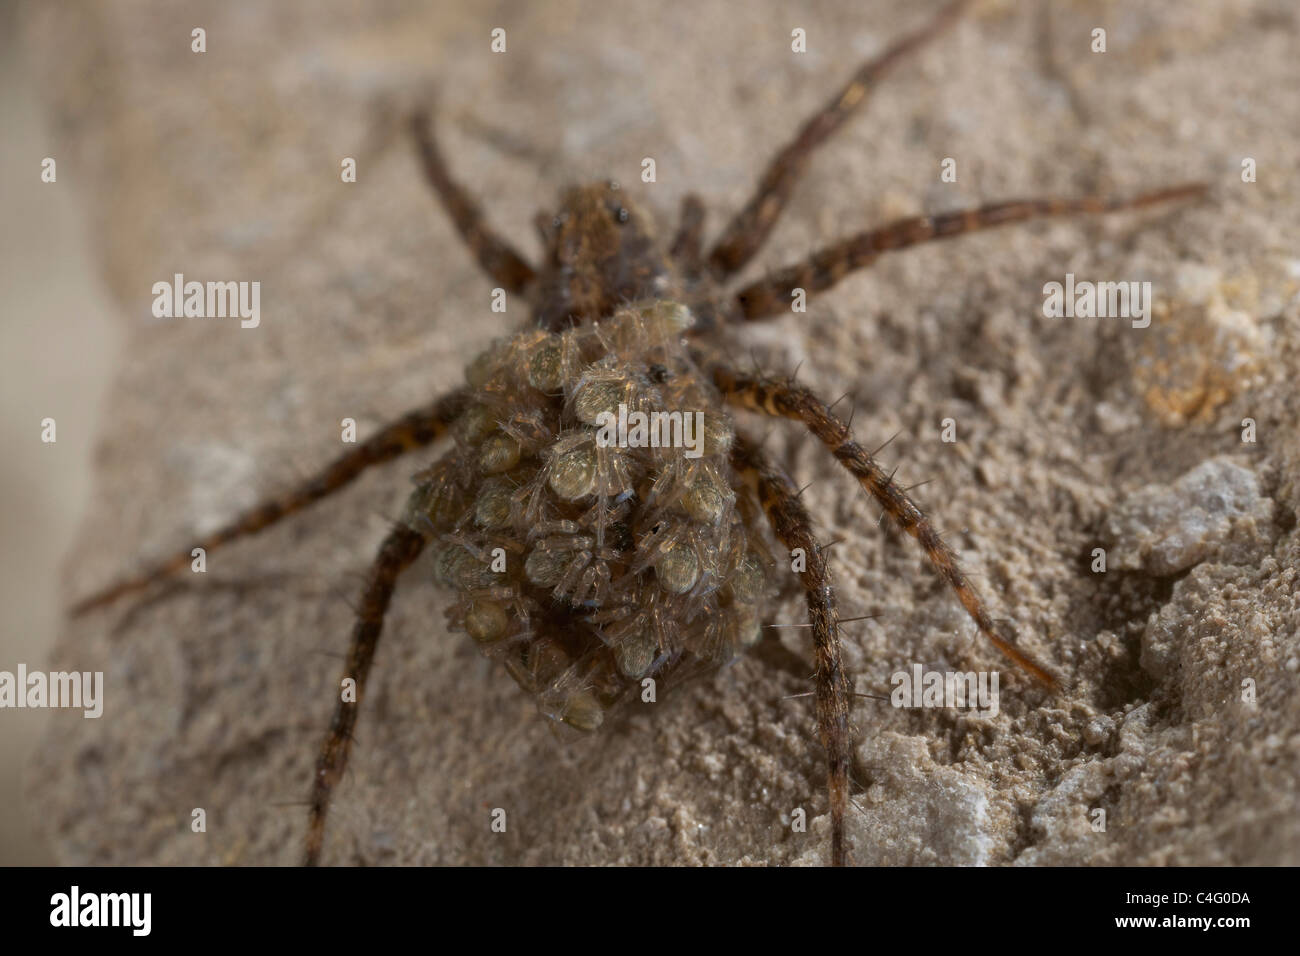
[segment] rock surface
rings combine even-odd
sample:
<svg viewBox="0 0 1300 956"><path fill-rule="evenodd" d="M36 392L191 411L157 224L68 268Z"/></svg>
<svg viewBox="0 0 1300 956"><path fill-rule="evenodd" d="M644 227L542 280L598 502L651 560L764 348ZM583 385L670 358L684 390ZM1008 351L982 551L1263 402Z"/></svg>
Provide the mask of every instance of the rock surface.
<svg viewBox="0 0 1300 956"><path fill-rule="evenodd" d="M1273 503L1260 495L1258 480L1252 471L1221 457L1206 461L1168 485L1151 485L1139 490L1124 501L1105 519L1104 538L1112 544L1109 567L1127 570L1143 570L1156 577L1169 576L1212 558L1230 542L1236 545L1267 544L1272 523ZM1233 563L1245 563L1254 555L1236 554Z"/></svg>
<svg viewBox="0 0 1300 956"><path fill-rule="evenodd" d="M1054 697L1004 670L999 716L988 720L858 700L852 847L860 863L1300 864L1300 506L1299 103L1298 12L1291 1L989 3L890 78L866 110L819 154L751 275L881 219L1021 195L1126 192L1204 177L1215 192L1198 206L1018 227L888 256L795 315L736 333L736 348L833 396L849 391L868 447L900 433L883 455L933 514L999 614L1014 618L1022 643L1070 679ZM426 191L396 119L405 103L436 102L446 154L503 231L535 255L531 219L568 181L615 178L669 221L688 189L708 198L714 230L743 202L768 156L862 59L917 23L934 4L831 2L792 15L777 1L695 4L672 18L601 0L520 4L136 2L24 7L26 40L44 52L60 175L79 190L131 337L101 433L95 504L67 569L70 600L314 469L339 451L339 420L354 417L362 435L460 381L465 363L522 317L492 313L485 281ZM802 683L749 657L590 741L558 740L507 676L446 630L430 567L418 565L394 602L347 777L332 812L326 858L335 863L822 863L829 855L824 769ZM298 858L315 750L330 713L358 579L426 454L368 473L330 503L211 556L206 577L68 625L55 664L107 673L105 718L56 717L33 771L33 798L61 859L79 863L290 863ZM813 443L786 427L745 420L788 465L830 538L843 613L876 618L845 626L846 662L865 693L916 661L939 671L1001 666L908 539L877 525L878 511ZM1117 320L1044 319L1042 286L1065 276L1152 281L1159 307L1148 330ZM262 324L151 318L151 286L174 275L262 281ZM1202 545L1139 544L1103 575L1090 572L1090 555L1117 514L1120 540L1139 543L1143 528L1184 530L1197 513ZM1251 525L1246 548L1219 534L1229 506ZM1147 486L1192 495L1123 510ZM794 592L768 610L773 623L802 620ZM785 629L786 647L809 660L805 630ZM1105 55L1086 49L1098 23L1109 30ZM507 53L489 52L489 30L507 28ZM358 183L340 183L342 158L357 158ZM958 159L958 182L938 181L943 158ZM792 28L807 29L808 53L790 53ZM490 832L491 809L507 809L507 833ZM639 182L645 156L657 159L657 183ZM194 27L206 29L207 53L190 52ZM1240 180L1245 156L1257 160L1257 182ZM955 421L958 442L940 440L942 419ZM795 809L807 810L807 833L791 832ZM192 810L202 807L208 831L191 832ZM1257 422L1257 441L1240 440L1244 418Z"/></svg>

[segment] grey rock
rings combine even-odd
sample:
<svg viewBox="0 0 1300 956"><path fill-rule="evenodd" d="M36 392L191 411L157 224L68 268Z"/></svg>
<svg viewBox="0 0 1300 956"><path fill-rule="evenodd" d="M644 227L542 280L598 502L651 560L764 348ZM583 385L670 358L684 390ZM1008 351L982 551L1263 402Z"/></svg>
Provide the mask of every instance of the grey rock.
<svg viewBox="0 0 1300 956"><path fill-rule="evenodd" d="M1108 546L1108 567L1126 570L1144 570L1159 577L1175 574L1212 557L1233 534L1238 522L1244 522L1243 534L1250 534L1250 524L1270 520L1273 502L1261 495L1256 473L1222 456L1204 462L1171 483L1148 485L1128 497L1109 515L1104 524L1104 537Z"/></svg>

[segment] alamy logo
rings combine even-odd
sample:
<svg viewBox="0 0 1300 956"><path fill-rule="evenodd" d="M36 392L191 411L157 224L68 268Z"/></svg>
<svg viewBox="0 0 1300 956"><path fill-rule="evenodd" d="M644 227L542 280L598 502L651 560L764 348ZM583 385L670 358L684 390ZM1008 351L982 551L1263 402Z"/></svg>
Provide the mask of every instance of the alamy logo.
<svg viewBox="0 0 1300 956"><path fill-rule="evenodd" d="M151 931L151 893L81 893L78 885L73 885L69 893L56 893L51 898L50 924L55 927L131 927L135 936L148 936Z"/></svg>
<svg viewBox="0 0 1300 956"><path fill-rule="evenodd" d="M597 431L596 442L599 447L680 447L685 449L685 458L700 458L703 453L704 431L704 412L629 412L625 403L619 403L617 415L609 411L600 412L596 417Z"/></svg>
<svg viewBox="0 0 1300 956"><path fill-rule="evenodd" d="M891 684L895 687L890 696L892 705L901 708L969 708L982 717L996 717L999 712L999 672L950 672L924 671L920 664L914 664L911 671L899 671L891 675Z"/></svg>
<svg viewBox="0 0 1300 956"><path fill-rule="evenodd" d="M1043 309L1046 318L1129 318L1133 328L1145 328L1150 325L1152 296L1151 283L1147 281L1093 282L1085 280L1076 282L1074 274L1068 272L1065 283L1051 281L1042 286L1045 299Z"/></svg>
<svg viewBox="0 0 1300 956"><path fill-rule="evenodd" d="M210 281L206 283L184 280L183 274L177 273L171 283L164 281L154 283L151 290L155 297L152 308L153 316L160 318L188 317L211 318L239 317L241 328L256 328L260 323L260 281Z"/></svg>
<svg viewBox="0 0 1300 956"><path fill-rule="evenodd" d="M19 663L16 673L0 670L0 708L64 708L83 709L83 717L90 719L99 718L103 711L103 672L54 672L28 671L25 664Z"/></svg>

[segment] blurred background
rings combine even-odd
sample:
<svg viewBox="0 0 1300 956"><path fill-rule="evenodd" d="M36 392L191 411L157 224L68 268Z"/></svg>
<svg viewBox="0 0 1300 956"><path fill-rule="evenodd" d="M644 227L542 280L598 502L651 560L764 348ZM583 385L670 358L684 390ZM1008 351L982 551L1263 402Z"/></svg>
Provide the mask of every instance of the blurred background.
<svg viewBox="0 0 1300 956"><path fill-rule="evenodd" d="M40 162L50 151L39 95L19 41L17 4L0 3L0 128L4 131L0 157L0 222L23 227L0 230L0 473L0 608L0 670L14 671L19 661L43 670L61 618L58 601L60 568L87 500L92 430L121 339L111 317L114 306L100 282L88 249L84 215L78 213L74 170L60 165L56 184L41 183ZM31 823L39 811L23 804L24 767L49 718L49 711L8 710L0 714L0 865L53 863L53 857ZM57 443L39 441L41 419L48 417L57 421Z"/></svg>

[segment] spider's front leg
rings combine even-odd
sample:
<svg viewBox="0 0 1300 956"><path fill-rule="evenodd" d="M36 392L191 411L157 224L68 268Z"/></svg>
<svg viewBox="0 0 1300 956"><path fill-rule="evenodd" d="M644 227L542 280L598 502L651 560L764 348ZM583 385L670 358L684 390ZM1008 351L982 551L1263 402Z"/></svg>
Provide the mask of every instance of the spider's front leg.
<svg viewBox="0 0 1300 956"><path fill-rule="evenodd" d="M916 50L937 37L958 20L969 4L969 0L952 0L928 23L913 33L902 37L876 57L864 63L826 105L806 121L796 136L769 163L753 196L726 227L708 256L708 266L715 278L722 280L734 275L746 265L766 240L815 152L861 108L882 78L896 65Z"/></svg>
<svg viewBox="0 0 1300 956"><path fill-rule="evenodd" d="M780 269L740 289L734 296L740 314L749 321L773 317L788 310L792 291L798 287L810 296L826 291L853 272L868 267L884 253L940 239L948 239L1004 225L1045 218L1135 210L1162 203L1203 198L1208 188L1204 183L1189 183L1128 197L1042 198L1011 200L933 216L919 216L900 219L850 237L815 252L807 260Z"/></svg>
<svg viewBox="0 0 1300 956"><path fill-rule="evenodd" d="M687 273L693 276L698 274L702 268L702 248L705 213L704 203L697 194L690 193L683 198L680 211L679 225L671 245L669 254Z"/></svg>
<svg viewBox="0 0 1300 956"><path fill-rule="evenodd" d="M810 390L787 381L742 375L722 365L713 365L710 370L715 385L731 404L769 415L801 421L878 502L899 526L919 542L934 568L949 585L981 632L999 651L1048 687L1054 687L1059 682L1051 672L999 631L975 589L959 565L955 553L943 540L927 516L853 438L850 429L832 413L827 405Z"/></svg>
<svg viewBox="0 0 1300 956"><path fill-rule="evenodd" d="M792 482L781 470L764 458L753 443L737 435L731 459L740 475L755 484L758 498L777 538L789 549L801 548L807 557L807 566L800 576L805 590L816 655L815 694L819 734L828 762L828 780L832 835L832 866L844 866L848 861L844 832L844 818L849 798L848 779L852 740L849 718L851 684L843 668L838 628L838 613L824 552L813 535L811 520Z"/></svg>
<svg viewBox="0 0 1300 956"><path fill-rule="evenodd" d="M191 548L198 547L209 553L216 548L237 539L254 534L342 488L371 466L388 461L404 453L430 444L442 436L466 408L468 391L462 388L447 394L426 406L412 411L383 427L373 436L336 459L306 482L278 496L262 501L230 523L135 576L122 579L78 602L70 611L74 617L108 604L127 594L142 590L188 566L192 560Z"/></svg>
<svg viewBox="0 0 1300 956"><path fill-rule="evenodd" d="M513 247L488 227L478 205L464 188L454 180L438 147L427 114L418 113L411 117L411 130L416 142L423 171L460 235L485 272L510 293L522 293L536 278L536 272Z"/></svg>

